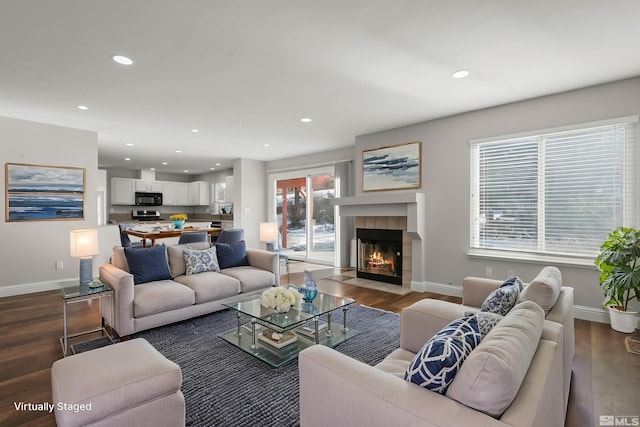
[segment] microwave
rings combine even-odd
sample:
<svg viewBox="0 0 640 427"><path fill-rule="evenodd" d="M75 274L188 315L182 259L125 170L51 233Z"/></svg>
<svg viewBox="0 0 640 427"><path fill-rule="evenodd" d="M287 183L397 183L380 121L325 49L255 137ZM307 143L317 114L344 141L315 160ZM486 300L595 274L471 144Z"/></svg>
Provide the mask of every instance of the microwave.
<svg viewBox="0 0 640 427"><path fill-rule="evenodd" d="M135 206L161 206L163 200L162 193L148 192L135 192Z"/></svg>

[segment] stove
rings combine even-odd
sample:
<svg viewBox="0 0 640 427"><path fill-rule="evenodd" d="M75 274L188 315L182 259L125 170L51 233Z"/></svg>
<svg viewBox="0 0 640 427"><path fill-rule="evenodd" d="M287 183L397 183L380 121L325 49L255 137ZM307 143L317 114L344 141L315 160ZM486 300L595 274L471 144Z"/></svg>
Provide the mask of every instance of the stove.
<svg viewBox="0 0 640 427"><path fill-rule="evenodd" d="M134 210L133 209L132 214L133 219L137 220L146 221L156 221L161 220L159 211L151 210Z"/></svg>

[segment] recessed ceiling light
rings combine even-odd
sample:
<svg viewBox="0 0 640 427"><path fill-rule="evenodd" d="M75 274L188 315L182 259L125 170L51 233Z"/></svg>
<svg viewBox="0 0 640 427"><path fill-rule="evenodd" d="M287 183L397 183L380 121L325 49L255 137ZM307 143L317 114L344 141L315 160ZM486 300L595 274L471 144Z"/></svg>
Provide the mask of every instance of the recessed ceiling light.
<svg viewBox="0 0 640 427"><path fill-rule="evenodd" d="M222 165L219 163L214 164L217 166L218 166Z"/></svg>
<svg viewBox="0 0 640 427"><path fill-rule="evenodd" d="M167 165L169 163L167 162L162 162L163 165Z"/></svg>
<svg viewBox="0 0 640 427"><path fill-rule="evenodd" d="M269 145L271 144L265 144L262 146L267 147L271 146Z"/></svg>
<svg viewBox="0 0 640 427"><path fill-rule="evenodd" d="M129 58L125 56L119 55L112 55L111 57L113 61L114 61L122 65L132 65L133 63L133 61Z"/></svg>
<svg viewBox="0 0 640 427"><path fill-rule="evenodd" d="M303 118L299 120L304 123L308 123L312 122L312 119L310 118Z"/></svg>
<svg viewBox="0 0 640 427"><path fill-rule="evenodd" d="M178 153L182 153L182 150L177 150L174 152Z"/></svg>
<svg viewBox="0 0 640 427"><path fill-rule="evenodd" d="M469 71L465 70L460 70L455 72L450 75L454 78L458 79L466 77L469 75Z"/></svg>
<svg viewBox="0 0 640 427"><path fill-rule="evenodd" d="M155 171L155 168L151 167L153 168L150 168L151 171Z"/></svg>
<svg viewBox="0 0 640 427"><path fill-rule="evenodd" d="M214 167L210 167L210 170L214 170L217 168Z"/></svg>
<svg viewBox="0 0 640 427"><path fill-rule="evenodd" d="M198 133L200 131L197 129L192 129L191 131L194 133Z"/></svg>
<svg viewBox="0 0 640 427"><path fill-rule="evenodd" d="M186 173L190 172L188 170L184 170L185 174Z"/></svg>
<svg viewBox="0 0 640 427"><path fill-rule="evenodd" d="M132 146L135 144L131 143L125 143L126 146Z"/></svg>
<svg viewBox="0 0 640 427"><path fill-rule="evenodd" d="M128 158L125 158L126 161L130 161L132 159Z"/></svg>
<svg viewBox="0 0 640 427"><path fill-rule="evenodd" d="M88 107L83 105L78 105L77 108L81 110L88 110Z"/></svg>

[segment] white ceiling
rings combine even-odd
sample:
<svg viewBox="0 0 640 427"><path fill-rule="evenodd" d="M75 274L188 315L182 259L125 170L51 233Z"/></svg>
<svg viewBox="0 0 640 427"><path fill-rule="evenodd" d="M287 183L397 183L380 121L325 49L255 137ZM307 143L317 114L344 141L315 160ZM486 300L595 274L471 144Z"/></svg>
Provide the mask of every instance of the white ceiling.
<svg viewBox="0 0 640 427"><path fill-rule="evenodd" d="M96 131L99 139L99 166L138 169L154 167L160 172L208 173L217 161L223 169L240 157L266 161L354 145L355 136L496 105L640 75L640 0L450 0L244 0L112 0L108 1L66 0L0 0L0 115ZM128 68L109 59L113 54L129 55L135 62ZM468 78L454 80L450 74L462 68L471 71ZM313 123L300 123L302 117L311 117ZM90 107L86 112L77 109L78 104Z"/></svg>

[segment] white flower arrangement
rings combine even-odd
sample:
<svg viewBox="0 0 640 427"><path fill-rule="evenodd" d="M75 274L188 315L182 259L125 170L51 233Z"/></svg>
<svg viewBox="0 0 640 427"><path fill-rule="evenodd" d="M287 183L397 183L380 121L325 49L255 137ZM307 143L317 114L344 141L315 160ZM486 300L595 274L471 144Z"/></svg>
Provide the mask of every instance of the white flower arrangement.
<svg viewBox="0 0 640 427"><path fill-rule="evenodd" d="M274 309L281 313L287 312L292 306L299 308L302 301L302 295L296 289L287 287L278 286L269 288L263 291L260 302L262 306Z"/></svg>

